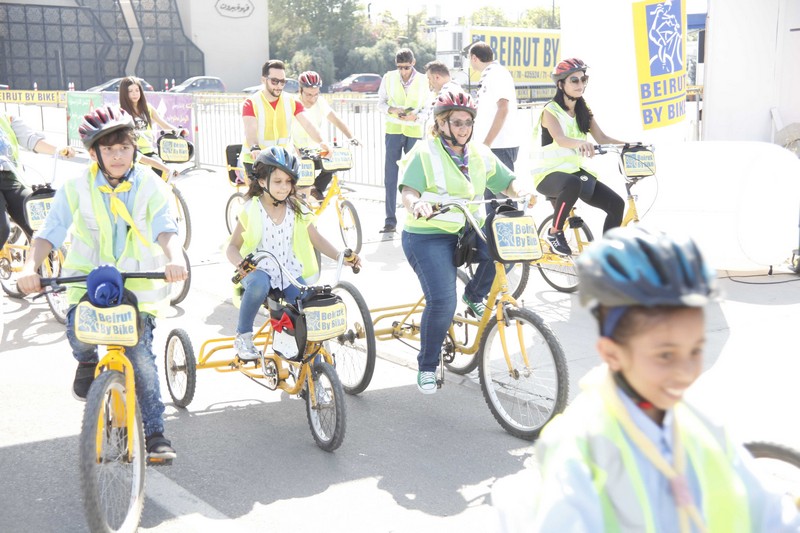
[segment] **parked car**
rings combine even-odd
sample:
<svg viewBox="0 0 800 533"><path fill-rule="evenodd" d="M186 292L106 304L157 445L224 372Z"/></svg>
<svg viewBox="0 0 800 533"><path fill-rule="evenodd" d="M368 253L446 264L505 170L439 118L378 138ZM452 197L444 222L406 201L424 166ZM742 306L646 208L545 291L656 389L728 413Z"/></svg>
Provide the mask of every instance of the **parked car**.
<svg viewBox="0 0 800 533"><path fill-rule="evenodd" d="M377 92L380 86L382 78L379 74L360 73L358 74L353 74L338 83L334 83L331 87L331 92L346 92L351 91L355 92L372 93Z"/></svg>
<svg viewBox="0 0 800 533"><path fill-rule="evenodd" d="M299 84L296 79L288 78L285 86L284 87L284 92L291 93L295 94L299 92ZM258 84L260 85L256 85L244 88L241 92L248 94L255 93L263 88L263 84Z"/></svg>
<svg viewBox="0 0 800 533"><path fill-rule="evenodd" d="M217 77L205 76L197 76L189 78L180 84L170 88L167 92L179 93L212 92L225 92L225 86L221 79Z"/></svg>
<svg viewBox="0 0 800 533"><path fill-rule="evenodd" d="M115 78L104 83L87 89L88 92L118 92L121 82L124 78ZM141 81L146 91L155 91L154 87L149 83L143 79L139 78Z"/></svg>

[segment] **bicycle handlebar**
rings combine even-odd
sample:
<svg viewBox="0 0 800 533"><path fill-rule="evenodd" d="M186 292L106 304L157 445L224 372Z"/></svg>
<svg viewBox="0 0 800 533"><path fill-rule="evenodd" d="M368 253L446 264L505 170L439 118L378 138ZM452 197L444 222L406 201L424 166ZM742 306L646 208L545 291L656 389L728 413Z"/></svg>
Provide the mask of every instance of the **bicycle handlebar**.
<svg viewBox="0 0 800 533"><path fill-rule="evenodd" d="M519 198L508 198L502 202L495 199L483 200L459 201L452 201L436 204L431 204L434 211L431 215L425 218L428 220L446 212L453 208L458 209L462 213L481 239L485 242L487 241L485 234L467 206L471 204L479 205L494 202L510 205L510 202L520 203L524 202L526 205L530 198L530 194Z"/></svg>
<svg viewBox="0 0 800 533"><path fill-rule="evenodd" d="M247 274L255 269L260 261L265 258L270 258L277 264L279 268L289 279L290 283L299 289L305 288L309 286L298 283L295 277L275 257L272 253L261 250L248 254L239 265ZM336 280L335 285L339 281L344 260L354 255L351 249L347 248L338 254L337 259L337 267ZM237 271L230 281L235 284L239 283L244 276ZM352 266L352 270L357 275L360 271L360 267Z"/></svg>
<svg viewBox="0 0 800 533"><path fill-rule="evenodd" d="M55 293L62 292L67 289L63 284L78 283L86 281L89 275L49 277L40 277L40 283L42 290L33 297L34 300L47 293ZM131 272L129 273L120 273L122 277L123 281L127 279L166 279L165 272Z"/></svg>
<svg viewBox="0 0 800 533"><path fill-rule="evenodd" d="M651 144L647 144L642 142L633 142L635 143L604 144L600 144L592 145L595 151L600 154L604 154L610 151L619 152L625 149L637 147L644 147L652 150L655 147Z"/></svg>

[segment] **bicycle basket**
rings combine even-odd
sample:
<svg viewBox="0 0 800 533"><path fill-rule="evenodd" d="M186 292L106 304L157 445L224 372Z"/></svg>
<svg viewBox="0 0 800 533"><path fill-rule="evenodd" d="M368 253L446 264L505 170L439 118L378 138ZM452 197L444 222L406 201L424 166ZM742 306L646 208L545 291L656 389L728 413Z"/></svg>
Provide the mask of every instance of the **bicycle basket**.
<svg viewBox="0 0 800 533"><path fill-rule="evenodd" d="M300 159L299 163L297 187L308 187L314 184L316 174L314 161L310 159Z"/></svg>
<svg viewBox="0 0 800 533"><path fill-rule="evenodd" d="M322 341L336 337L344 333L347 327L346 307L340 297L332 293L329 286L323 287L310 287L298 300L298 306L305 319L307 337L308 341Z"/></svg>
<svg viewBox="0 0 800 533"><path fill-rule="evenodd" d="M280 356L288 360L296 361L301 359L305 351L306 339L306 327L305 318L294 305L284 304L271 296L268 299L268 306L272 331L272 349Z"/></svg>
<svg viewBox="0 0 800 533"><path fill-rule="evenodd" d="M37 231L43 225L51 206L52 200L56 192L53 188L48 185L44 185L36 188L24 201L24 210L27 223L33 231Z"/></svg>
<svg viewBox="0 0 800 533"><path fill-rule="evenodd" d="M487 219L486 229L487 243L493 259L504 264L510 263L534 261L541 258L543 254L536 230L534 218L509 205L502 205L497 208L495 215Z"/></svg>
<svg viewBox="0 0 800 533"><path fill-rule="evenodd" d="M331 151L326 157L321 159L322 169L326 171L342 171L351 169L353 165L352 158L352 154L349 148L345 147L333 147Z"/></svg>
<svg viewBox="0 0 800 533"><path fill-rule="evenodd" d="M620 154L621 160L620 164L624 175L629 178L641 177L645 177L654 175L656 170L655 156L652 150L644 146L635 146L622 149Z"/></svg>
<svg viewBox="0 0 800 533"><path fill-rule="evenodd" d="M193 156L194 148L192 143L186 139L173 133L161 133L157 141L158 156L166 163L185 163L191 160Z"/></svg>

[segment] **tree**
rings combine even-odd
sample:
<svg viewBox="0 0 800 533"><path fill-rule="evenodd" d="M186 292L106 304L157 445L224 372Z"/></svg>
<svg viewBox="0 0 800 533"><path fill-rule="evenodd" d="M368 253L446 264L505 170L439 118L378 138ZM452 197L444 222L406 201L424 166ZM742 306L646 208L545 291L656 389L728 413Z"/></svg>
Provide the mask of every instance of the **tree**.
<svg viewBox="0 0 800 533"><path fill-rule="evenodd" d="M539 8L527 9L521 16L519 20L519 25L525 27L530 27L544 29L560 29L560 8L555 8L555 17L552 9L543 8Z"/></svg>
<svg viewBox="0 0 800 533"><path fill-rule="evenodd" d="M507 27L513 25L506 17L502 9L495 7L483 7L472 13L470 20L472 25L483 26Z"/></svg>
<svg viewBox="0 0 800 533"><path fill-rule="evenodd" d="M300 50L293 55L287 66L288 74L292 77L297 77L300 73L310 70L316 71L321 77L325 86L333 83L336 78L333 55L331 51L322 45L315 48Z"/></svg>

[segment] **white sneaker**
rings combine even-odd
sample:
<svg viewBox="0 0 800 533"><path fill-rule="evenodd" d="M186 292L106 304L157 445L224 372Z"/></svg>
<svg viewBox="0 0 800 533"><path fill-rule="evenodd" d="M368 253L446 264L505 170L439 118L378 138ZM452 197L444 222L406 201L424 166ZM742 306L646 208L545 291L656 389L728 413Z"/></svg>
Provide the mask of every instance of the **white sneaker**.
<svg viewBox="0 0 800 533"><path fill-rule="evenodd" d="M237 356L243 361L255 361L260 358L260 354L253 342L252 332L250 332L241 334L237 333L234 342L234 347L237 353Z"/></svg>
<svg viewBox="0 0 800 533"><path fill-rule="evenodd" d="M418 371L417 384L418 390L424 394L432 394L436 393L437 389L436 377L435 372L423 371Z"/></svg>

